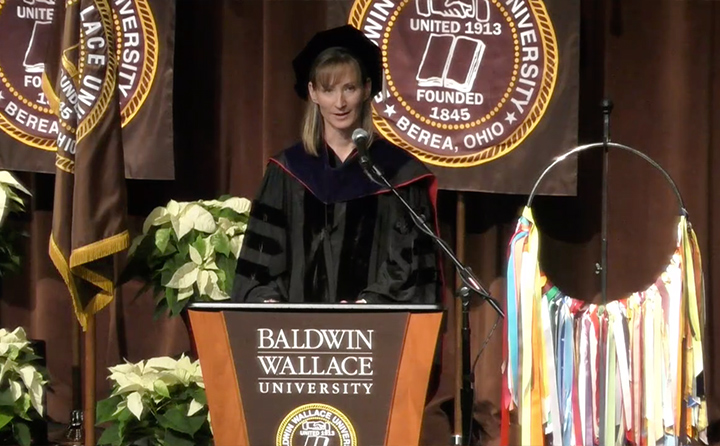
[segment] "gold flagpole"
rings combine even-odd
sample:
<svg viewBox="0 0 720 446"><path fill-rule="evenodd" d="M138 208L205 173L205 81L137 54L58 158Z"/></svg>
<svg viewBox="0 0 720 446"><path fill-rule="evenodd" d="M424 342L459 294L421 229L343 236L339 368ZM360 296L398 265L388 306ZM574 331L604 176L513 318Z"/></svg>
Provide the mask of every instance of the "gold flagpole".
<svg viewBox="0 0 720 446"><path fill-rule="evenodd" d="M73 319L72 324L72 348L72 365L71 374L72 396L72 405L71 412L80 409L83 403L83 392L81 356L83 349L82 343L81 328L78 322Z"/></svg>
<svg viewBox="0 0 720 446"><path fill-rule="evenodd" d="M95 437L95 416L96 394L96 332L95 315L91 313L87 317L87 329L84 335L85 346L84 357L84 403L83 407L84 413L84 434L85 446L95 446L96 442Z"/></svg>

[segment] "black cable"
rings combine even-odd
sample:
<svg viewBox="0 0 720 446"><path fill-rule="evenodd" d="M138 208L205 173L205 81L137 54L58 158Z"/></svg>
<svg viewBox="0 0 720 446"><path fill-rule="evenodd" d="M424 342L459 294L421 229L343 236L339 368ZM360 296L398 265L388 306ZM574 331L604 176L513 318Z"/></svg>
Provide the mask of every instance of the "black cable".
<svg viewBox="0 0 720 446"><path fill-rule="evenodd" d="M477 364L480 357L493 335L500 321L501 317L498 313L498 315L495 322L475 358L471 370L471 374L474 381L475 375L475 369ZM472 439L472 427L474 420L474 412L476 399L473 394L473 400L472 409L470 413L469 428L467 446L470 446Z"/></svg>

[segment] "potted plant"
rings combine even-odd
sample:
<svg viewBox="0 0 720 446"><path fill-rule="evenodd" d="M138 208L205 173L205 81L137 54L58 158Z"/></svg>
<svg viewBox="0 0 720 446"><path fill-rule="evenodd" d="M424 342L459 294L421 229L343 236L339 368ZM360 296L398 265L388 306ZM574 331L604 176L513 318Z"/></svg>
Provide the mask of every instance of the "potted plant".
<svg viewBox="0 0 720 446"><path fill-rule="evenodd" d="M169 446L199 446L212 444L212 437L202 375L199 361L191 362L187 356L183 355L177 360L167 357L154 358L136 363L126 363L109 368L110 373L109 379L114 383L111 396L97 403L97 423L109 425L98 440L99 445L120 445L143 444Z"/></svg>
<svg viewBox="0 0 720 446"><path fill-rule="evenodd" d="M186 202L171 201L164 207L155 208L145 220L142 234L135 238L129 251L128 264L121 278L121 283L137 276L147 284L142 291L152 286L156 302L156 316L167 311L172 317L181 314L189 302L206 301L220 301L229 299L232 289L236 266L249 216L251 203L248 199L236 197L222 197L217 200Z"/></svg>
<svg viewBox="0 0 720 446"><path fill-rule="evenodd" d="M19 327L11 332L0 328L0 444L18 444L22 446L27 446L31 444L31 426L34 421L42 419L44 412L43 403L44 387L47 383L45 369L39 365L40 358L34 352L23 328Z"/></svg>

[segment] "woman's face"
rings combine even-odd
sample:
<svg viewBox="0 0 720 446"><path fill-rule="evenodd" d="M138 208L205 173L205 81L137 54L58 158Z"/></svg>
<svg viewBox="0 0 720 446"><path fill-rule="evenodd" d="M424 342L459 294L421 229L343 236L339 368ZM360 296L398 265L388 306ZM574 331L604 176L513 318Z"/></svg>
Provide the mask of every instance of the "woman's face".
<svg viewBox="0 0 720 446"><path fill-rule="evenodd" d="M318 105L326 127L330 127L343 132L350 131L361 125L363 104L370 94L370 82L362 84L359 74L354 66L350 64L345 64L330 68L325 72L319 73L317 85L309 82L309 94L312 101Z"/></svg>

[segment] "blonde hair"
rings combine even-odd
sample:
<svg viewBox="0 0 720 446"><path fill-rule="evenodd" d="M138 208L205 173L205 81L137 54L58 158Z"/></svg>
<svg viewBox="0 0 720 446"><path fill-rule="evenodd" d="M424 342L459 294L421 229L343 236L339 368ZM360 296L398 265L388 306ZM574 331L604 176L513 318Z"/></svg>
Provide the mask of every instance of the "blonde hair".
<svg viewBox="0 0 720 446"><path fill-rule="evenodd" d="M338 68L345 66L351 66L358 76L363 86L371 81L364 68L357 58L342 47L334 47L325 50L315 59L309 78L313 86L321 85L328 86L334 83ZM324 122L318 106L308 97L306 108L302 123L302 141L306 152L311 155L318 156L320 148L325 144L324 137ZM374 137L371 102L373 98L371 94L363 103L361 113L361 126L370 136L368 144L371 144Z"/></svg>

